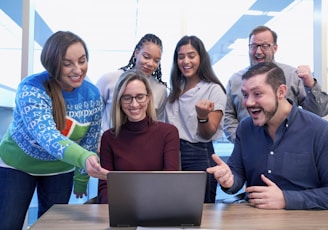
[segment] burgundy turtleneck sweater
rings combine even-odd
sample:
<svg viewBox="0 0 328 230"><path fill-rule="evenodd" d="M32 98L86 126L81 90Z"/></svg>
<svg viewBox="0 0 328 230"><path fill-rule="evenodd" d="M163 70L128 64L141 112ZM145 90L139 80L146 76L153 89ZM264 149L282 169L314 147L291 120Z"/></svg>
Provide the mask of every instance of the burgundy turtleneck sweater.
<svg viewBox="0 0 328 230"><path fill-rule="evenodd" d="M154 122L147 116L144 120L137 122L128 122L122 126L118 136L116 138L113 130L112 129L105 131L101 139L100 156L100 162L102 167L111 171L155 171L170 170L175 171L179 170L180 161L179 156L179 135L176 127L167 123L159 122L160 121ZM98 198L99 203L107 203L107 182L103 180L99 180L98 189Z"/></svg>

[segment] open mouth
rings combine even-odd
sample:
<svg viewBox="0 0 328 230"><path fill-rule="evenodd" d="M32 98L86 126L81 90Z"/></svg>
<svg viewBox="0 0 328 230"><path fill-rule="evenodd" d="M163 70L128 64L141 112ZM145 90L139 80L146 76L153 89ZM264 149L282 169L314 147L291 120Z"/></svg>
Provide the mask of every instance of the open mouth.
<svg viewBox="0 0 328 230"><path fill-rule="evenodd" d="M257 116L261 113L262 109L258 108L248 108L249 113L253 116Z"/></svg>
<svg viewBox="0 0 328 230"><path fill-rule="evenodd" d="M192 69L192 67L188 66L183 66L183 72L186 73L190 72Z"/></svg>
<svg viewBox="0 0 328 230"><path fill-rule="evenodd" d="M256 58L256 61L259 62L264 62L266 60L263 58Z"/></svg>
<svg viewBox="0 0 328 230"><path fill-rule="evenodd" d="M263 55L255 55L255 58L256 62L264 62L265 60L265 56Z"/></svg>
<svg viewBox="0 0 328 230"><path fill-rule="evenodd" d="M70 79L75 82L79 82L82 77L82 75L77 75L79 76L70 76Z"/></svg>
<svg viewBox="0 0 328 230"><path fill-rule="evenodd" d="M192 66L183 66L183 70L186 71L188 71L192 69L194 67Z"/></svg>
<svg viewBox="0 0 328 230"><path fill-rule="evenodd" d="M141 109L129 109L129 112L133 115L138 115L141 111Z"/></svg>

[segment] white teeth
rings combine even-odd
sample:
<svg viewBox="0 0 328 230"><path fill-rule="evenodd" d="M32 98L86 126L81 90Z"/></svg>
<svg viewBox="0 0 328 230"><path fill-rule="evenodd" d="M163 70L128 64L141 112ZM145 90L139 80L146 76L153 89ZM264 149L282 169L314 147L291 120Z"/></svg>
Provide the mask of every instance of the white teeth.
<svg viewBox="0 0 328 230"><path fill-rule="evenodd" d="M266 57L263 55L256 55L255 58L258 59L264 59Z"/></svg>
<svg viewBox="0 0 328 230"><path fill-rule="evenodd" d="M77 77L71 77L73 81L74 80L79 80L80 78L80 76L75 76Z"/></svg>
<svg viewBox="0 0 328 230"><path fill-rule="evenodd" d="M253 113L256 112L260 112L262 110L258 109L251 109L249 110Z"/></svg>

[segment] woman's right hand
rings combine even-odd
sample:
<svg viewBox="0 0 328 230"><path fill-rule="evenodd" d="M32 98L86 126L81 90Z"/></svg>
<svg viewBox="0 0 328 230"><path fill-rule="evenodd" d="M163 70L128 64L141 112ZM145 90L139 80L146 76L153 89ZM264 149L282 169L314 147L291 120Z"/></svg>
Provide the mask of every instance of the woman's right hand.
<svg viewBox="0 0 328 230"><path fill-rule="evenodd" d="M86 161L86 169L88 173L88 175L93 177L98 178L102 180L106 180L107 179L107 175L109 171L101 167L99 163L98 157L94 155L93 155L89 157L88 157Z"/></svg>

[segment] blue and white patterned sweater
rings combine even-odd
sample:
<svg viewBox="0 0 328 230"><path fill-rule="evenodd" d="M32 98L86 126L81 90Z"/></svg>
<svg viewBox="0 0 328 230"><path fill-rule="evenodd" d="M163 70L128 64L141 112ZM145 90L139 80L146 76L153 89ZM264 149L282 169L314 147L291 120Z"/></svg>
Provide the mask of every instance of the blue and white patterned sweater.
<svg viewBox="0 0 328 230"><path fill-rule="evenodd" d="M34 175L49 175L72 171L76 165L74 180L75 184L75 191L85 192L89 177L85 171L85 162L88 157L96 154L99 139L101 123L102 104L99 90L91 83L85 80L80 87L71 92L62 91L64 99L66 103L67 115L67 126L65 130L61 132L56 129L56 125L53 118L51 99L46 92L42 82L50 78L47 72L43 72L25 78L19 85L17 90L15 102L14 119L0 145L0 157L7 165Z"/></svg>

